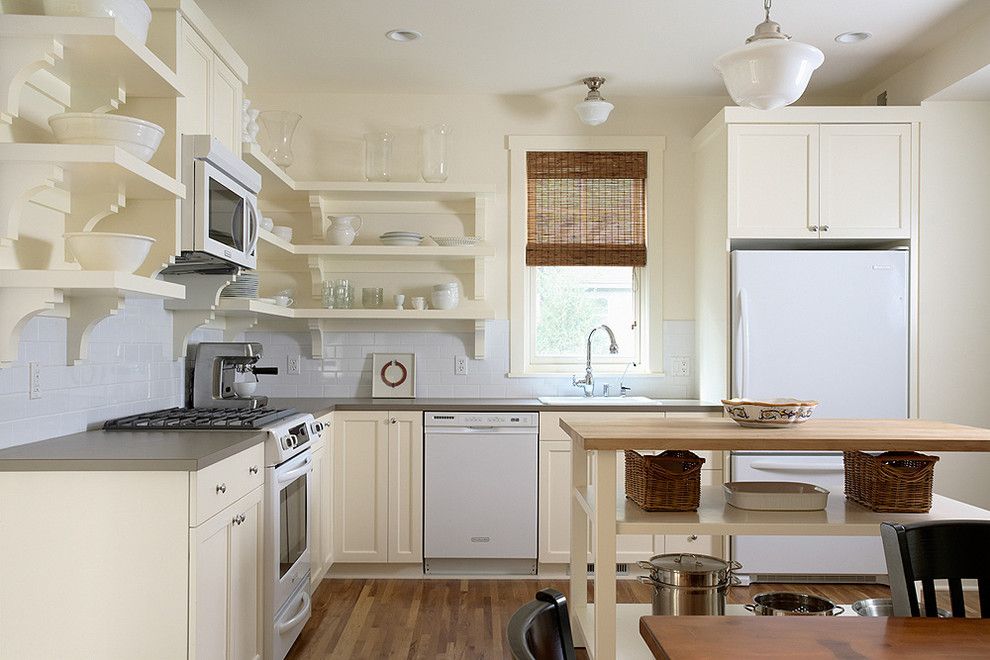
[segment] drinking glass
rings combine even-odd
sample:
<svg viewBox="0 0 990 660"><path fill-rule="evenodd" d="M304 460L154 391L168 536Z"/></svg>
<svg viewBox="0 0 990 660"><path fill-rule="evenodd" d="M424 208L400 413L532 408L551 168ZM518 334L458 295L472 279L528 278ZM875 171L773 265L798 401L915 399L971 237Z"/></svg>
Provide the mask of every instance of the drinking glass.
<svg viewBox="0 0 990 660"><path fill-rule="evenodd" d="M444 123L440 123L423 127L421 132L422 136L422 166L421 173L424 181L441 183L446 181L448 176L447 145L450 133L448 125Z"/></svg>
<svg viewBox="0 0 990 660"><path fill-rule="evenodd" d="M368 181L389 181L391 177L391 168L393 137L389 132L380 132L365 134L366 169L365 174Z"/></svg>
<svg viewBox="0 0 990 660"><path fill-rule="evenodd" d="M292 139L301 115L295 113L283 111L266 111L259 114L259 118L266 130L271 145L267 154L276 164L284 169L291 165L295 161L291 148Z"/></svg>
<svg viewBox="0 0 990 660"><path fill-rule="evenodd" d="M331 309L349 309L353 308L353 287L347 279L340 279L324 282L322 288L322 296L324 307Z"/></svg>
<svg viewBox="0 0 990 660"><path fill-rule="evenodd" d="M383 289L379 287L366 287L362 289L362 304L364 308L380 308L383 302Z"/></svg>

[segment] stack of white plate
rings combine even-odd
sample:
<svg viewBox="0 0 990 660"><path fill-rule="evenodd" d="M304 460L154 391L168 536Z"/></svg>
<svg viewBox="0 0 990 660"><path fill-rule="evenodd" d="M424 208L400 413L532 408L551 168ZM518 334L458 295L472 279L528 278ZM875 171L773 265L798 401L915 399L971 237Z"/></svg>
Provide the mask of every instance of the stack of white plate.
<svg viewBox="0 0 990 660"><path fill-rule="evenodd" d="M244 273L238 276L237 280L221 290L220 297L233 298L258 298L259 282L257 273Z"/></svg>
<svg viewBox="0 0 990 660"><path fill-rule="evenodd" d="M384 245L397 246L415 246L420 244L425 236L417 232L407 231L392 231L382 234L379 238Z"/></svg>

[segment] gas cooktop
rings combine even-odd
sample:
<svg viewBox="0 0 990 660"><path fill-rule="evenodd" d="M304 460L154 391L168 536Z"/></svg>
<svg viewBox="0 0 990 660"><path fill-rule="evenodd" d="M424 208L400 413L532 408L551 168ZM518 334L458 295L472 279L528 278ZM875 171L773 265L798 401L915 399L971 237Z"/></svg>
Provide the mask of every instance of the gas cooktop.
<svg viewBox="0 0 990 660"><path fill-rule="evenodd" d="M295 413L295 409L276 409L264 407L255 409L241 408L172 408L134 415L106 421L104 425L104 430L146 430L150 431L171 430L258 430L266 428L274 422Z"/></svg>

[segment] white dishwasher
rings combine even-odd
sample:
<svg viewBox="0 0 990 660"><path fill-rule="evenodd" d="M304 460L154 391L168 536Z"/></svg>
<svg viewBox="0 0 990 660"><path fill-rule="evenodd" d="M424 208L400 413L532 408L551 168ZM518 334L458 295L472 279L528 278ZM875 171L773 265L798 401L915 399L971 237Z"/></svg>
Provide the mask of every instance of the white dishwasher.
<svg viewBox="0 0 990 660"><path fill-rule="evenodd" d="M537 574L538 453L539 413L519 413L425 412L424 417L424 572L432 574Z"/></svg>

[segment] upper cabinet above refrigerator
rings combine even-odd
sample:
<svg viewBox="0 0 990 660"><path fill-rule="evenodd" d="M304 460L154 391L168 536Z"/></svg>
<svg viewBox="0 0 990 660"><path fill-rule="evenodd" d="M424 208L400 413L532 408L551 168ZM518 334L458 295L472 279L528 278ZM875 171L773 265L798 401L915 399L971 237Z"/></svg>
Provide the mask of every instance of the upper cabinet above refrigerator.
<svg viewBox="0 0 990 660"><path fill-rule="evenodd" d="M912 187L914 160L912 156L912 125L907 123L830 124L732 124L728 126L727 175L728 236L732 238L815 239L897 239L910 237L911 217L915 211Z"/></svg>

